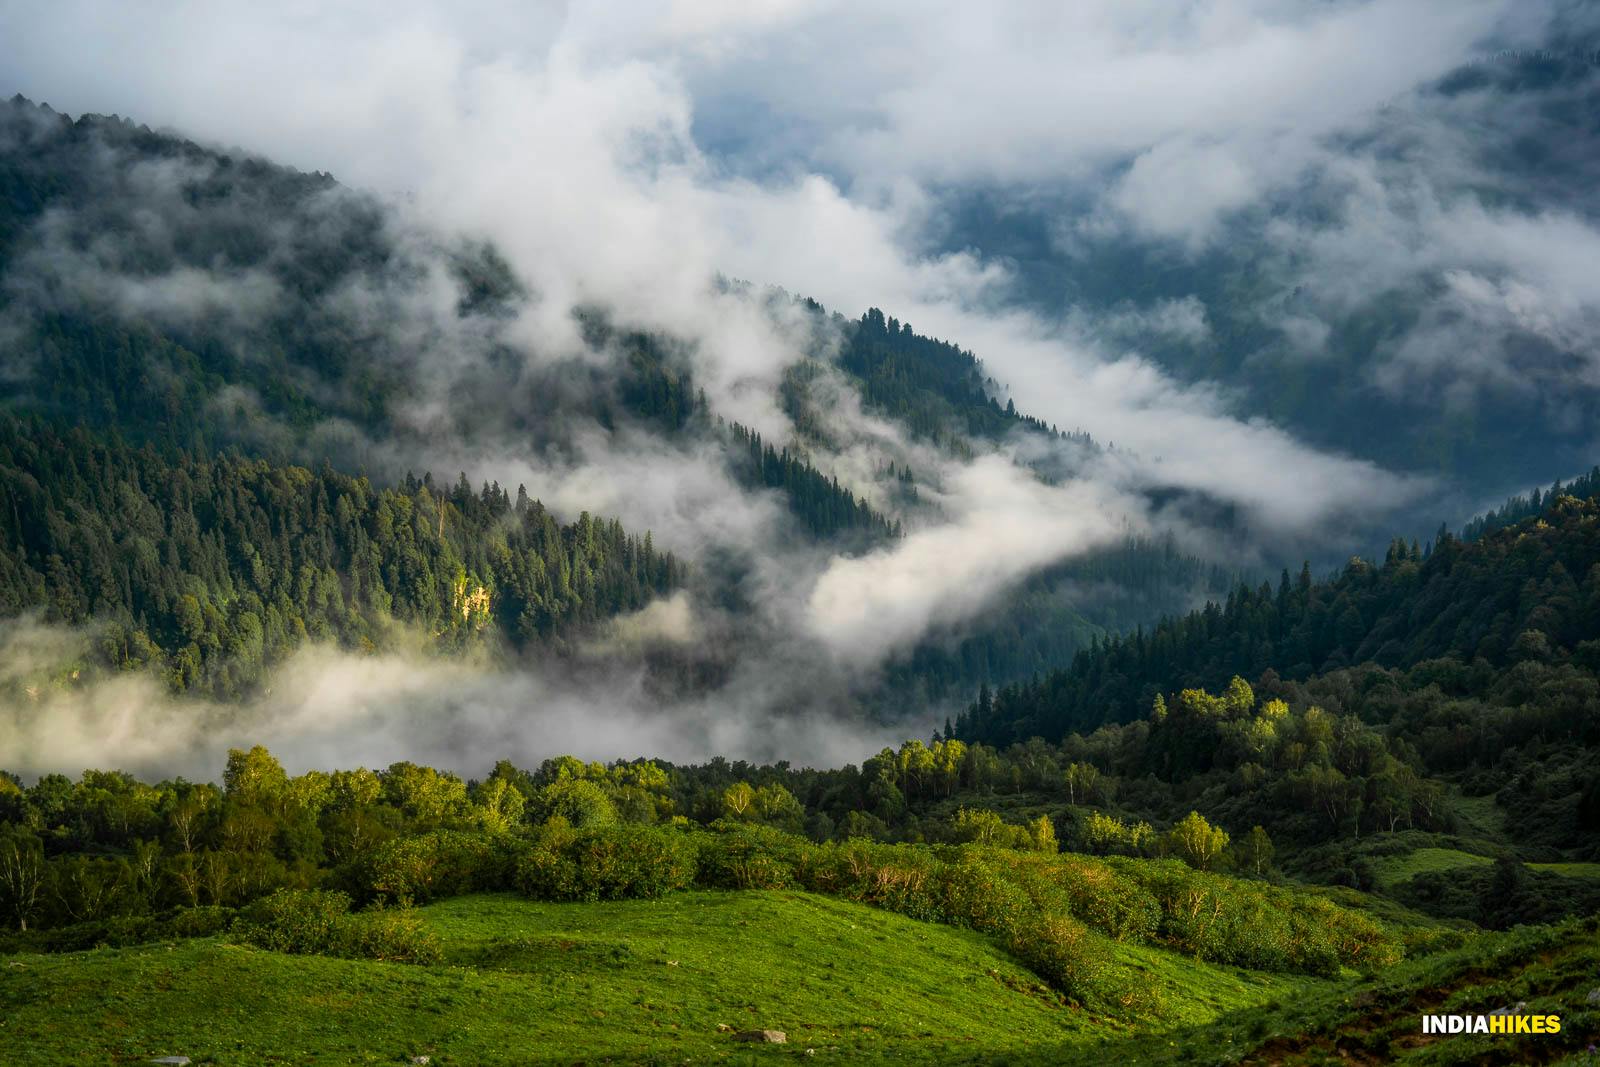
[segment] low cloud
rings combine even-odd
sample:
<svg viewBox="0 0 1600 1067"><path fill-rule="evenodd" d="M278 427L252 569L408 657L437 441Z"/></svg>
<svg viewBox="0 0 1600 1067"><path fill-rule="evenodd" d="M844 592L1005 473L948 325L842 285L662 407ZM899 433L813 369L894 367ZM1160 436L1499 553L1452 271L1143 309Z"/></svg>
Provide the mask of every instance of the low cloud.
<svg viewBox="0 0 1600 1067"><path fill-rule="evenodd" d="M468 775L484 773L499 757L528 768L551 756L569 753L588 760L649 756L676 761L703 761L715 755L767 762L785 758L799 765L836 766L859 759L897 741L905 726L875 726L807 706L786 715L736 689L693 699L664 699L648 685L643 669L619 669L617 660L592 671L571 663L511 668L483 660L434 658L416 648L380 655L355 655L325 646L306 646L277 668L258 695L242 703L221 704L170 695L156 677L140 673L50 678L65 653L82 646L85 635L15 620L0 624L5 676L0 677L0 752L6 752L4 768L29 780L41 774L116 767L150 778L180 774L205 781L219 776L228 748L264 744L293 772L417 761Z"/></svg>
<svg viewBox="0 0 1600 1067"><path fill-rule="evenodd" d="M604 636L587 648L590 653L603 655L615 651L633 652L658 646L680 647L692 645L704 639L704 631L697 617L691 597L685 590L679 590L670 596L656 600L636 612L617 617L608 624Z"/></svg>
<svg viewBox="0 0 1600 1067"><path fill-rule="evenodd" d="M1076 333L1096 339L1109 348L1138 343L1152 338L1191 345L1201 344L1213 338L1205 306L1198 298L1190 295L1182 298L1166 298L1155 300L1145 307L1138 307L1129 302L1123 302L1103 311L1092 313L1076 308L1071 310L1069 320Z"/></svg>
<svg viewBox="0 0 1600 1067"><path fill-rule="evenodd" d="M1600 385L1594 354L1600 341L1600 284L1585 266L1600 257L1600 230L1591 219L1562 210L1528 206L1488 207L1476 195L1442 184L1447 175L1406 174L1403 178L1375 161L1354 159L1340 165L1345 191L1334 223L1310 227L1278 222L1267 236L1286 256L1283 285L1303 294L1294 318L1301 335L1363 311L1385 294L1405 293L1420 311L1414 324L1376 349L1371 370L1374 383L1392 395L1447 396L1465 404L1480 392L1518 394L1560 402L1564 387Z"/></svg>
<svg viewBox="0 0 1600 1067"><path fill-rule="evenodd" d="M1052 488L1030 478L1005 457L988 455L948 473L940 500L950 521L913 532L896 545L854 559L835 559L819 579L809 598L807 620L813 635L841 659L859 664L876 662L920 638L934 623L955 624L975 614L1021 577L1051 563L1112 542L1128 530L1113 508L1121 503L1087 482Z"/></svg>

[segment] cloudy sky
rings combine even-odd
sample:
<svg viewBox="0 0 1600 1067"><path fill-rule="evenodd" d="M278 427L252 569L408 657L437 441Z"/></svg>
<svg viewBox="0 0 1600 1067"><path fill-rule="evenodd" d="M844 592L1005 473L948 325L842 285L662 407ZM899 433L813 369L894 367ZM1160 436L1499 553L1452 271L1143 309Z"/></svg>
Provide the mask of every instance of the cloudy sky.
<svg viewBox="0 0 1600 1067"><path fill-rule="evenodd" d="M546 332L569 328L564 309L581 298L625 307L639 321L690 334L705 333L704 278L717 272L809 295L852 316L872 304L975 350L1032 414L1178 465L1163 476L1260 507L1290 500L1294 526L1311 528L1354 506L1381 511L1406 495L1409 487L1363 465L1309 453L1275 428L1243 419L1209 388L1177 385L1134 352L1107 348L1011 304L1016 271L981 248L939 248L936 238L950 189L1074 191L1076 209L1056 222L1083 232L1156 236L1179 258L1213 240L1223 219L1331 162L1328 141L1495 43L1539 40L1552 13L1538 5L1484 2L1320 3L1222 2L972 5L787 3L371 4L9 4L0 17L0 67L19 91L69 112L115 112L310 169L331 170L347 183L401 197L437 225L491 236L545 297ZM772 379L789 355L748 334L712 345L708 378L731 400L741 379ZM1519 307L1518 289L1465 272L1451 292L1458 303ZM1565 309L1591 306L1593 293L1567 291ZM770 412L740 410L746 421L771 431ZM1417 351L1399 362L1425 368L1429 354Z"/></svg>
<svg viewBox="0 0 1600 1067"><path fill-rule="evenodd" d="M810 296L851 317L872 305L975 351L1024 412L1119 446L1080 481L1046 488L1003 452L941 471L941 520L868 557L773 565L777 622L811 632L844 660L874 661L916 639L934 619L971 615L1010 580L1149 524L1140 490L1179 487L1235 505L1266 543L1339 553L1440 488L1437 475L1359 457L1348 443L1317 443L1250 410L1239 383L1174 372L1142 350L1148 343L1211 344L1213 310L1189 293L1091 307L1049 292L980 234L951 225L953 205L975 197L1028 220L1057 256L1126 241L1157 262L1191 266L1227 247L1240 220L1308 190L1328 196L1336 226L1280 212L1253 232L1283 280L1252 309L1297 357L1315 361L1343 312L1421 276L1430 279L1417 321L1367 372L1371 389L1432 391L1444 405L1490 390L1533 392L1554 411L1575 382L1600 386L1600 366L1569 353L1600 350L1600 235L1587 202L1527 179L1510 196L1461 195L1490 181L1472 146L1515 131L1524 101L1430 91L1449 72L1589 29L1582 5L1504 0L1227 0L974 4L779 0L559 3L57 3L0 2L0 87L71 113L117 113L216 145L235 146L384 195L430 228L492 239L539 297L518 327L531 347L552 352L577 344L568 310L579 301L614 308L626 322L695 339L695 373L719 411L782 441L790 432L774 393L799 347L764 315L742 312L708 283L719 274ZM710 465L608 437L557 470L516 452L438 456L441 470L471 460L561 506L619 514L687 552L714 536L763 537L774 520L770 503L740 499ZM829 457L839 471L915 447L846 403L837 414L860 449ZM1562 358L1529 365L1473 342L1494 329L1542 337Z"/></svg>

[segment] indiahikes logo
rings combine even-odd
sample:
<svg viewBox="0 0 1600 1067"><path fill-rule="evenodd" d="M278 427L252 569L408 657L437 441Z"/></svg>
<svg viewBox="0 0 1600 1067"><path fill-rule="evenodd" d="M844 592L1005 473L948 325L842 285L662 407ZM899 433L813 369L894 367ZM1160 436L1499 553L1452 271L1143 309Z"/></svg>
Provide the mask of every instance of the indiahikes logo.
<svg viewBox="0 0 1600 1067"><path fill-rule="evenodd" d="M1558 1034L1561 1030L1561 1017L1554 1014L1522 1014L1518 1012L1503 1010L1492 1013L1479 1015L1447 1014L1432 1014L1423 1016L1422 1029L1423 1034L1478 1034L1491 1035L1514 1034Z"/></svg>

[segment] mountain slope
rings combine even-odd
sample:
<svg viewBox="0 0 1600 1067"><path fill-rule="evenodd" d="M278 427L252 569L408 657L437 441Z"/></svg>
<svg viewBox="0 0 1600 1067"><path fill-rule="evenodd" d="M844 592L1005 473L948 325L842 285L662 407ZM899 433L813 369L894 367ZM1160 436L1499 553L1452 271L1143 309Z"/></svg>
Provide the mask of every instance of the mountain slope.
<svg viewBox="0 0 1600 1067"><path fill-rule="evenodd" d="M690 342L622 326L612 309L572 308L581 353L534 352L513 325L536 300L492 246L413 229L393 209L322 174L306 174L104 117L70 119L16 98L0 107L0 407L46 423L88 427L133 446L154 445L169 464L204 460L227 448L286 466L364 473L377 489L402 489L412 469L425 471L441 449L478 485L477 465L511 455L560 471L581 470L585 448L600 447L692 467L709 459L738 490L782 499L792 528L764 534L775 543L715 550L729 574L702 574L716 602L734 601L752 550L858 554L889 545L908 526L939 521L936 472L882 458L853 485L839 481L826 399L807 394L805 368L823 369L902 435L960 463L1023 434L1053 443L1039 478L1071 476L1071 456L1096 448L1084 434L1062 434L998 401L974 354L925 336L874 309L852 322L810 303L768 293L763 313L789 318L806 357L773 398L794 419L795 437L780 441L715 415L695 374ZM1230 573L1176 553L1170 544L1135 539L1037 575L978 620L938 631L897 658L871 705L907 711L946 701L983 681L1004 684L1061 665L1096 635L1184 608L1224 589ZM113 622L155 642L171 676L193 685L198 667L175 661L184 647L166 604L142 604L125 574L115 596L86 593L92 577L47 566L72 534L30 531L36 558L14 567L7 611L50 602L55 620ZM528 622L518 622L528 595L491 604L500 629L518 641L569 611L542 592ZM215 691L237 693L263 657L231 638L206 655L208 673L233 672ZM303 609L279 603L264 628L274 656L298 637ZM103 512L100 540L131 545L130 512ZM499 596L510 589L460 546L466 578ZM449 591L425 595L429 608L399 613L436 631ZM420 580L450 584L453 561ZM152 657L142 648L112 657L129 665ZM609 612L638 599L601 594ZM370 624L333 625L348 641ZM597 617L596 600L579 594L584 617ZM221 657L243 653L246 664L223 669Z"/></svg>
<svg viewBox="0 0 1600 1067"><path fill-rule="evenodd" d="M17 98L0 106L0 309L12 327L0 340L8 370L0 379L0 402L56 419L114 429L133 440L200 449L236 442L275 458L369 468L383 464L385 439L448 434L486 441L503 432L561 447L585 418L611 428L630 418L678 431L704 406L690 379L671 365L669 340L615 329L597 311L574 311L589 344L615 358L612 368L570 359L544 366L519 351L504 326L529 297L493 248L410 230L381 202L342 187L326 174L309 175L252 158L242 160L114 118L88 116L72 121ZM776 487L790 495L807 526L823 535L860 525L886 533L889 523L801 459ZM440 394L427 424L408 411L419 389Z"/></svg>
<svg viewBox="0 0 1600 1067"><path fill-rule="evenodd" d="M1600 500L1560 497L1543 515L1466 544L1447 533L1426 552L1396 540L1381 567L1357 558L1327 582L1313 582L1307 568L1293 581L1286 570L1277 585L1238 586L1224 602L1111 641L1079 656L1071 666L1031 685L1003 691L989 708L973 709L963 721L975 739L1052 736L1143 716L1157 693L1192 687L1222 688L1233 675L1255 678L1270 669L1279 677L1297 679L1369 661L1383 667L1410 667L1442 656L1501 668L1526 659L1591 664L1600 630L1600 570Z"/></svg>
<svg viewBox="0 0 1600 1067"><path fill-rule="evenodd" d="M1051 321L1064 319L1089 342L1111 351L1138 351L1186 382L1218 382L1235 391L1239 411L1271 419L1311 443L1440 478L1457 507L1590 467L1597 433L1593 293L1572 289L1559 262L1570 239L1576 260L1593 257L1597 141L1591 117L1600 98L1592 60L1600 35L1581 5L1558 5L1539 42L1477 52L1472 60L1389 101L1300 160L1277 186L1224 213L1206 234L1154 233L1136 224L1074 224L1105 209L1084 189L964 188L941 202L945 231L936 246L949 251L980 250L986 262L1011 269L1015 301ZM1107 184L1123 176L1132 159L1108 167Z"/></svg>
<svg viewBox="0 0 1600 1067"><path fill-rule="evenodd" d="M487 484L477 491L463 480L450 489L414 479L389 490L330 470L275 465L234 455L166 457L152 448L136 451L113 439L0 417L0 616L42 609L46 623L102 626L96 646L113 668L158 667L173 688L236 698L304 640L333 640L350 649L380 645L395 622L429 633L442 646L458 646L488 632L523 645L639 607L680 583L683 571L675 558L610 522L584 515L562 527L540 503Z"/></svg>

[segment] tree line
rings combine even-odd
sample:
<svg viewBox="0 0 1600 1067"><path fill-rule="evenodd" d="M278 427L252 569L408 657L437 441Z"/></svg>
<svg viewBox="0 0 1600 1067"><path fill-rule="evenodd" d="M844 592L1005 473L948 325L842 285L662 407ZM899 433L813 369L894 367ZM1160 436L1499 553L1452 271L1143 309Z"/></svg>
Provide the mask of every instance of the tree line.
<svg viewBox="0 0 1600 1067"><path fill-rule="evenodd" d="M290 776L264 748L230 751L220 786L176 780L148 785L122 773L88 772L77 782L51 775L26 789L0 775L0 906L12 930L0 942L40 950L222 933L270 949L427 963L438 959L437 947L408 907L468 892L513 890L543 901L649 898L693 887L731 890L805 888L994 936L1066 998L1112 1011L1147 992L1116 963L1115 942L1156 945L1204 959L1261 969L1316 974L1380 966L1403 951L1398 938L1369 917L1303 891L1209 873L1219 835L1196 814L1180 822L1162 839L1177 859L1159 863L1060 854L1049 818L1012 828L989 812L958 810L944 844L884 844L860 837L813 840L794 832L799 803L779 784L735 781L714 797L715 816L703 824L675 813L676 772L646 760L599 765L559 756L528 772L503 762L472 783L416 764Z"/></svg>
<svg viewBox="0 0 1600 1067"><path fill-rule="evenodd" d="M1558 479L1543 493L1537 487L1525 495L1515 495L1499 507L1474 518L1463 526L1460 535L1461 540L1471 542L1525 519L1537 517L1563 495L1583 499L1600 494L1600 467L1596 467L1565 484Z"/></svg>

